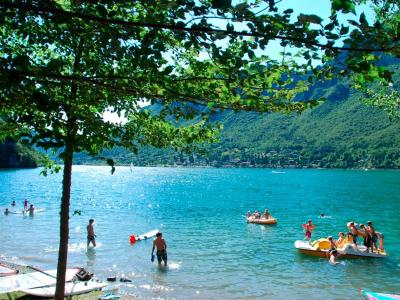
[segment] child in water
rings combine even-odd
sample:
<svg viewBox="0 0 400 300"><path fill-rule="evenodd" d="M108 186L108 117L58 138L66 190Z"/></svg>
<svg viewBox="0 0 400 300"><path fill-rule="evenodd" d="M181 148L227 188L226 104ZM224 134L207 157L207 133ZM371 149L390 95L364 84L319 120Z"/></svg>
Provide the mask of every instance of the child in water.
<svg viewBox="0 0 400 300"><path fill-rule="evenodd" d="M329 261L330 263L335 265L339 263L337 261L338 255L338 253L336 249L331 249L329 252Z"/></svg>

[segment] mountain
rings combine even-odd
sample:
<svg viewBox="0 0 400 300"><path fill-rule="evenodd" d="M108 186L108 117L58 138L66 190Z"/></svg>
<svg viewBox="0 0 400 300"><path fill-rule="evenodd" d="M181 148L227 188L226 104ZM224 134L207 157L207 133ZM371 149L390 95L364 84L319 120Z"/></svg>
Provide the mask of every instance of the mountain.
<svg viewBox="0 0 400 300"><path fill-rule="evenodd" d="M0 168L35 168L39 165L42 158L42 155L34 150L27 146L22 145L10 139L0 143Z"/></svg>
<svg viewBox="0 0 400 300"><path fill-rule="evenodd" d="M117 149L104 153L105 156L113 157L117 164L131 164L141 166L168 165L192 165L224 167L314 167L339 168L400 168L400 122L390 120L387 114L382 110L364 104L359 93L350 91L344 84L336 83L332 85L320 86L311 92L326 97L326 102L315 108L300 114L263 114L244 112L237 113L226 111L214 117L214 121L223 124L224 128L220 137L220 142L205 147L209 155L186 155L168 150L161 150L148 147L140 150L137 156L122 149ZM94 159L80 155L76 157L75 163L99 163Z"/></svg>
<svg viewBox="0 0 400 300"><path fill-rule="evenodd" d="M313 167L336 168L400 168L400 119L390 120L388 114L381 109L366 105L360 92L348 89L349 83L343 80L336 80L327 82L319 83L302 96L306 98L323 97L327 99L324 103L313 109L299 114L286 115L277 113L269 114L261 114L249 112L239 112L225 111L214 116L212 120L223 124L224 129L221 134L219 143L204 146L208 154L197 154L187 155L169 150L163 150L147 147L140 150L138 155L132 154L123 149L114 149L103 154L114 159L117 164L131 164L141 166L176 165L192 166L241 167ZM382 61L394 71L395 89L400 89L400 81L399 60L387 57ZM98 164L99 161L78 153L75 157L75 163L82 164Z"/></svg>

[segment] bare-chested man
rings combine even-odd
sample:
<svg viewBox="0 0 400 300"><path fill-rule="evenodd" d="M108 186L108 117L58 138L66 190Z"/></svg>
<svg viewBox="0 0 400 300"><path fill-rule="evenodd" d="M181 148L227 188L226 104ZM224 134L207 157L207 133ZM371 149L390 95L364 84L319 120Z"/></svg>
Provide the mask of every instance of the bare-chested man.
<svg viewBox="0 0 400 300"><path fill-rule="evenodd" d="M368 227L367 227L371 235L372 247L372 253L374 250L374 246L376 251L378 251L377 243L378 237L378 236L373 226L371 221L368 221L367 223Z"/></svg>
<svg viewBox="0 0 400 300"><path fill-rule="evenodd" d="M167 250L166 252L167 247L166 243L162 236L162 233L160 232L159 231L156 235L156 239L154 239L153 244L152 251L151 255L153 256L154 255L154 251L156 248L156 254L159 265L161 264L161 261L164 261L165 267L167 264Z"/></svg>
<svg viewBox="0 0 400 300"><path fill-rule="evenodd" d="M357 239L359 234L359 232L357 228L355 223L352 221L348 223L348 225L349 233L351 234L354 246L354 249L358 251L357 243Z"/></svg>
<svg viewBox="0 0 400 300"><path fill-rule="evenodd" d="M95 236L93 225L94 221L95 220L91 219L90 218L89 223L87 226L87 247L89 247L89 244L92 243L94 247L96 247Z"/></svg>

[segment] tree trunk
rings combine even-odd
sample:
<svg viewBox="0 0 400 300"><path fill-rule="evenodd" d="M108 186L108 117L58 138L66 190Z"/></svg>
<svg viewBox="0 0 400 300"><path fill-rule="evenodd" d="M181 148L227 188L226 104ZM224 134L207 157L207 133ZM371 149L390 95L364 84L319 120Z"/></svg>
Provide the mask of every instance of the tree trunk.
<svg viewBox="0 0 400 300"><path fill-rule="evenodd" d="M63 300L65 293L65 282L67 263L69 231L69 213L72 177L72 167L75 139L78 128L76 124L76 119L70 113L70 107L66 105L66 114L68 119L67 124L67 135L65 141L65 150L63 154L64 167L63 174L63 185L60 218L60 232L59 253L57 269L57 279L55 297L56 300ZM73 75L78 71L83 48L83 38L80 36L74 60L73 69ZM70 99L76 99L78 91L77 83L72 82L71 85Z"/></svg>
<svg viewBox="0 0 400 300"><path fill-rule="evenodd" d="M60 217L60 235L59 252L57 270L57 279L55 297L56 300L63 300L65 292L64 290L65 286L65 282L67 263L68 248L69 230L69 210L70 204L71 184L72 172L73 150L73 139L69 136L66 140L65 150L64 155L64 167L63 174L62 195Z"/></svg>

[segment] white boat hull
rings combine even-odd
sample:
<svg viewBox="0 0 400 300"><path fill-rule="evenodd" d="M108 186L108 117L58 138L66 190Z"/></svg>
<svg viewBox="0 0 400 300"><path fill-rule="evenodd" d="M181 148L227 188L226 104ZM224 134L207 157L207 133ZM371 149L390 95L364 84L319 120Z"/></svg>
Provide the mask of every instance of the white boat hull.
<svg viewBox="0 0 400 300"><path fill-rule="evenodd" d="M46 286L52 285L56 284L56 280L57 270L47 270L49 271L37 272L33 272L24 274L10 275L11 276L0 277L0 294L6 293L10 293L15 291L19 291L23 289L27 289ZM70 269L67 269L66 276L66 281L71 281L76 274L80 271L80 268L74 268Z"/></svg>
<svg viewBox="0 0 400 300"><path fill-rule="evenodd" d="M76 295L96 290L100 290L108 285L107 283L100 281L91 280L87 281L67 282L65 285L65 289L64 291L66 296ZM24 293L38 297L43 297L50 298L55 296L55 290L56 288L54 284L53 286L49 286L45 287L20 290Z"/></svg>

